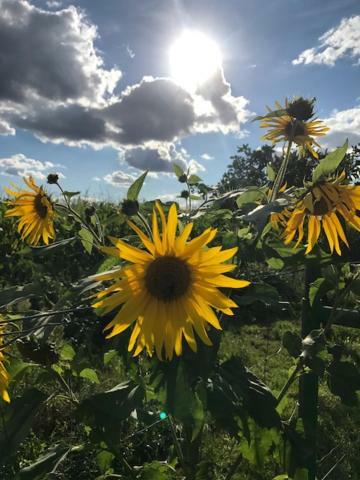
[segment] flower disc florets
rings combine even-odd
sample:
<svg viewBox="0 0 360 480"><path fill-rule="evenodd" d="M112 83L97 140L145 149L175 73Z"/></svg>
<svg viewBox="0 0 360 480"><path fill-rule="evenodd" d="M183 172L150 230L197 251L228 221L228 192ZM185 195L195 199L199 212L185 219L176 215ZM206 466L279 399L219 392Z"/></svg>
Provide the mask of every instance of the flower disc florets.
<svg viewBox="0 0 360 480"><path fill-rule="evenodd" d="M145 277L145 285L150 294L154 297L165 302L173 301L185 294L190 286L191 280L191 275L189 267L186 262L174 256L164 256L156 259L149 265Z"/></svg>
<svg viewBox="0 0 360 480"><path fill-rule="evenodd" d="M137 200L132 200L126 199L122 201L121 212L127 216L133 216L137 214L139 210L139 204Z"/></svg>
<svg viewBox="0 0 360 480"><path fill-rule="evenodd" d="M306 121L312 118L314 114L314 110L315 98L309 99L305 99L302 97L298 97L287 104L286 110L288 114L298 120L302 121Z"/></svg>

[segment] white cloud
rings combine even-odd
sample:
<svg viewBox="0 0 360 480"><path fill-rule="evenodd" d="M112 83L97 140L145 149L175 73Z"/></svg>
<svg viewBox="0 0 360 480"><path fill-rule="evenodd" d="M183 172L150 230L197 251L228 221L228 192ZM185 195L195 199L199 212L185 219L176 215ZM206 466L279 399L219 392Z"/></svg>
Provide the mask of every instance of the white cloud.
<svg viewBox="0 0 360 480"><path fill-rule="evenodd" d="M119 69L106 70L103 66L103 61L93 45L98 35L96 27L87 20L81 11L72 6L55 12L46 11L31 5L27 0L0 0L0 100L24 104L36 97L47 99L52 102L78 101L87 104L103 101L106 94L111 94L121 75Z"/></svg>
<svg viewBox="0 0 360 480"><path fill-rule="evenodd" d="M128 174L120 170L118 170L104 176L105 181L113 186L118 187L128 187L133 183L136 178L136 177L130 174Z"/></svg>
<svg viewBox="0 0 360 480"><path fill-rule="evenodd" d="M206 161L213 160L214 158L214 156L212 156L207 153L203 153L201 156L202 159Z"/></svg>
<svg viewBox="0 0 360 480"><path fill-rule="evenodd" d="M329 133L322 139L321 143L324 147L331 148L335 148L344 144L347 137L349 141L349 145L354 145L360 142L360 106L340 111L335 111L327 118L323 120L330 129Z"/></svg>
<svg viewBox="0 0 360 480"><path fill-rule="evenodd" d="M30 175L40 180L45 180L48 173L57 173L61 179L66 177L56 169L64 168L64 166L47 161L43 162L39 160L31 159L20 153L7 158L0 158L0 173L4 175L18 176L22 177Z"/></svg>
<svg viewBox="0 0 360 480"><path fill-rule="evenodd" d="M114 90L122 73L117 68L105 69L102 57L94 45L98 36L96 26L90 23L81 10L73 6L56 11L46 11L32 5L26 0L0 0L0 107L0 134L15 134L15 128L28 130L43 142L62 143L72 146L88 145L96 149L110 146L122 152L128 164L142 170L146 168L154 172L171 172L173 161L187 167L190 161L185 152L173 146L186 137L203 132L242 133L241 124L249 120L252 114L247 108L248 100L241 96L234 96L221 68L194 93L190 93L170 78L157 78L146 76L137 84L129 86L115 96ZM203 167L192 159L192 170L202 171Z"/></svg>
<svg viewBox="0 0 360 480"><path fill-rule="evenodd" d="M291 62L295 65L304 64L324 64L330 66L334 66L337 60L345 56L349 56L357 60L358 66L360 59L360 15L347 18L343 18L339 25L329 30L319 38L319 45L315 47L305 50L295 59Z"/></svg>
<svg viewBox="0 0 360 480"><path fill-rule="evenodd" d="M0 119L0 135L15 135L15 129L11 127L9 123L4 120Z"/></svg>
<svg viewBox="0 0 360 480"><path fill-rule="evenodd" d="M101 181L101 178L97 176L95 176L91 179L94 181L99 182Z"/></svg>
<svg viewBox="0 0 360 480"><path fill-rule="evenodd" d="M174 163L178 164L183 170L190 169L191 173L197 173L205 170L204 166L191 157L185 148L176 146L175 144L166 142L160 143L155 142L146 147L142 147L125 149L120 155L120 159L121 163L126 163L132 167L141 170L152 170L153 172L172 173Z"/></svg>
<svg viewBox="0 0 360 480"><path fill-rule="evenodd" d="M46 3L47 7L50 8L58 9L59 8L62 6L62 2L57 0L47 0Z"/></svg>
<svg viewBox="0 0 360 480"><path fill-rule="evenodd" d="M127 46L126 44L126 50L130 58L133 59L135 57L135 53L128 44Z"/></svg>

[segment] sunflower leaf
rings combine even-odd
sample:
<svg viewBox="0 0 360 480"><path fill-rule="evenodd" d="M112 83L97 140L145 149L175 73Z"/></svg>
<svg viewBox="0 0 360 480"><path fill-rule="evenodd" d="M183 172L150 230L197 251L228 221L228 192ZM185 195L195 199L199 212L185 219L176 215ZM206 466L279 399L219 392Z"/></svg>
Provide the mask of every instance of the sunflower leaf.
<svg viewBox="0 0 360 480"><path fill-rule="evenodd" d="M127 199L130 200L137 200L142 187L148 172L148 170L146 170L141 176L137 178L129 188L127 192Z"/></svg>
<svg viewBox="0 0 360 480"><path fill-rule="evenodd" d="M277 117L281 117L285 115L288 115L287 111L284 109L280 109L272 111L271 111L264 115L260 116L256 116L252 121L264 120L270 118Z"/></svg>
<svg viewBox="0 0 360 480"><path fill-rule="evenodd" d="M173 166L173 170L175 174L178 178L184 174L184 172L181 167L177 164L174 163Z"/></svg>
<svg viewBox="0 0 360 480"><path fill-rule="evenodd" d="M324 159L320 161L317 167L313 170L312 180L314 183L324 178L335 171L338 167L344 158L346 154L348 147L348 141L347 139L343 146L338 148L332 152L327 155Z"/></svg>

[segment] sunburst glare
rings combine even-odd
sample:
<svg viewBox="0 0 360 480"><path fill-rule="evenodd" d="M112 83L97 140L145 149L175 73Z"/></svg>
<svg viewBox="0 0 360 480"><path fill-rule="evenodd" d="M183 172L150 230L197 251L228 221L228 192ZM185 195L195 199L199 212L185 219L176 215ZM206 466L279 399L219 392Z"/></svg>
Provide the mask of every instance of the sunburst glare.
<svg viewBox="0 0 360 480"><path fill-rule="evenodd" d="M172 45L169 52L170 58L170 64L171 74L175 81L189 91L195 91L198 87L212 76L221 66L222 62L220 49L214 41L202 33L197 31L189 30L185 30L181 35Z"/></svg>

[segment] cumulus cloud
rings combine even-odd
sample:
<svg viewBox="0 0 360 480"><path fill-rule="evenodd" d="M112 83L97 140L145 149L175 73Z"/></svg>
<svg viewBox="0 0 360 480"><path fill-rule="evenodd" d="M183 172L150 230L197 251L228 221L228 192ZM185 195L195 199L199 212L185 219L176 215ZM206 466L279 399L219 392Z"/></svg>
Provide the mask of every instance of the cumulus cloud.
<svg viewBox="0 0 360 480"><path fill-rule="evenodd" d="M103 68L103 61L96 51L94 44L97 34L96 27L88 22L82 13L73 6L54 12L45 11L32 5L25 0L0 0L0 101L24 102L34 95L54 101L82 101L86 103L101 101L106 93L112 93L121 74L118 69L107 70Z"/></svg>
<svg viewBox="0 0 360 480"><path fill-rule="evenodd" d="M46 3L47 7L50 8L58 9L59 8L62 6L62 2L57 0L47 0Z"/></svg>
<svg viewBox="0 0 360 480"><path fill-rule="evenodd" d="M119 187L128 187L133 183L136 178L136 177L130 174L128 174L120 170L118 170L104 176L104 178L105 182L112 185L112 186Z"/></svg>
<svg viewBox="0 0 360 480"><path fill-rule="evenodd" d="M243 97L233 97L230 85L226 80L222 69L218 69L216 73L207 81L199 87L196 93L199 97L198 102L204 101L207 102L208 110L201 114L197 119L197 124L196 128L199 132L210 131L220 131L224 133L237 132L241 123L248 121L253 114L245 108L249 101ZM206 110L206 104L203 102L204 110Z"/></svg>
<svg viewBox="0 0 360 480"><path fill-rule="evenodd" d="M214 158L214 156L212 156L207 153L203 153L201 156L202 159L206 161L213 160Z"/></svg>
<svg viewBox="0 0 360 480"><path fill-rule="evenodd" d="M173 164L175 163L180 166L183 170L190 168L192 173L195 173L206 170L203 166L189 155L185 148L178 148L173 144L169 144L155 144L151 147L136 148L126 149L121 156L121 160L126 162L128 165L141 170L151 170L157 172L173 172Z"/></svg>
<svg viewBox="0 0 360 480"><path fill-rule="evenodd" d="M47 161L43 162L39 160L31 159L20 153L7 158L0 158L0 173L4 175L18 176L22 177L30 175L40 180L44 180L50 171L56 171L60 168L64 168L64 166ZM57 172L61 178L65 178L64 174Z"/></svg>
<svg viewBox="0 0 360 480"><path fill-rule="evenodd" d="M144 143L148 141L169 141L190 133L195 120L195 115L191 97L189 93L169 79L165 78L144 77L139 84L129 87L122 93L120 100L114 103L102 111L103 117L110 123L114 130L113 139L122 144L131 144L135 145Z"/></svg>
<svg viewBox="0 0 360 480"><path fill-rule="evenodd" d="M360 106L340 111L334 111L329 118L324 119L325 124L330 127L330 131L322 141L322 146L329 148L335 148L342 145L347 137L349 141L349 145L357 145L360 141Z"/></svg>
<svg viewBox="0 0 360 480"><path fill-rule="evenodd" d="M0 119L0 135L15 135L15 129L11 127L9 123L7 121Z"/></svg>
<svg viewBox="0 0 360 480"><path fill-rule="evenodd" d="M105 70L102 58L95 47L97 29L78 8L70 7L55 11L46 11L32 5L26 0L0 0L0 134L13 134L16 128L28 130L44 142L62 143L72 146L91 145L94 149L109 146L124 152L124 159L131 166L156 172L171 172L173 161L187 167L190 161L185 153L173 146L184 137L205 132L239 133L241 124L248 120L252 114L247 108L248 101L242 96L234 96L221 68L195 92L190 93L170 78L157 78L145 76L139 83L126 87L122 92L115 95L114 90L122 73L117 69ZM199 171L204 167L192 160L193 169Z"/></svg>
<svg viewBox="0 0 360 480"><path fill-rule="evenodd" d="M329 30L319 38L319 45L315 47L305 50L295 59L291 62L295 65L304 64L324 64L330 66L334 66L336 61L345 56L349 56L358 60L356 64L359 64L360 58L360 15L347 18L343 18L338 26Z"/></svg>

